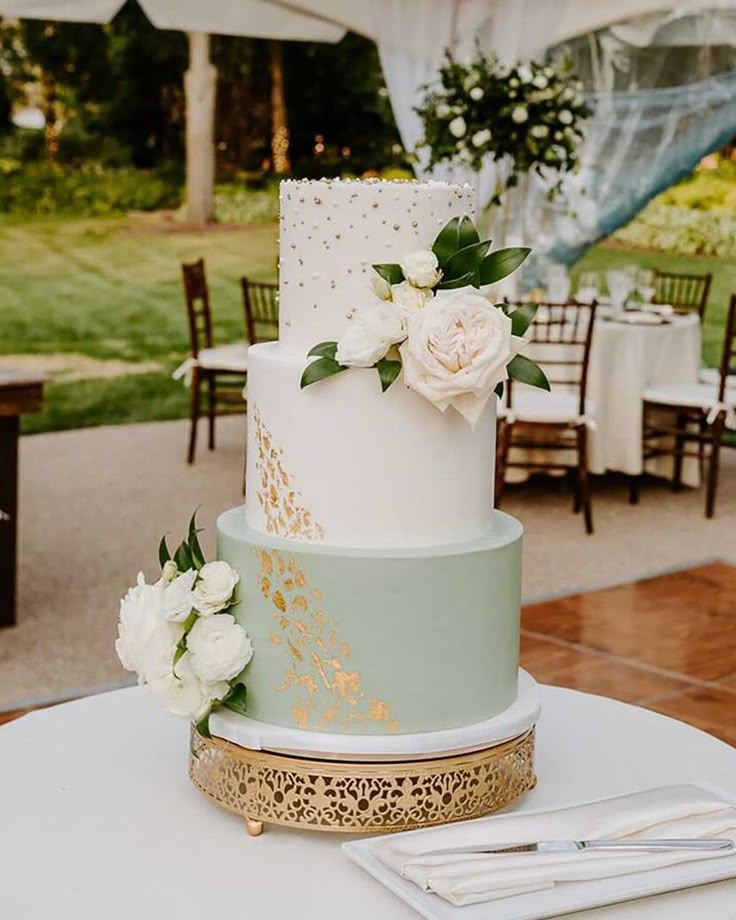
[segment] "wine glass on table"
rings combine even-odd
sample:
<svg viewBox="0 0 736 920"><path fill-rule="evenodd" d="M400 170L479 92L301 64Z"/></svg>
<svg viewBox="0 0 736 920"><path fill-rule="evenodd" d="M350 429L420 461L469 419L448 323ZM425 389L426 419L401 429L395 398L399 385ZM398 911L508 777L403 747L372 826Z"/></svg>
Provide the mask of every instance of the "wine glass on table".
<svg viewBox="0 0 736 920"><path fill-rule="evenodd" d="M558 304L565 303L568 299L570 292L571 283L566 266L558 263L553 263L548 267L546 282L546 291L548 302Z"/></svg>
<svg viewBox="0 0 736 920"><path fill-rule="evenodd" d="M636 281L637 290L643 304L650 305L653 301L656 293L655 274L653 270L645 268L640 268L637 274Z"/></svg>
<svg viewBox="0 0 736 920"><path fill-rule="evenodd" d="M577 291L575 296L578 302L584 304L590 304L597 300L599 296L599 280L596 272L583 272L580 276Z"/></svg>
<svg viewBox="0 0 736 920"><path fill-rule="evenodd" d="M623 309L633 289L634 284L629 272L625 270L622 269L618 270L611 270L607 272L607 280L609 295L615 309L619 311Z"/></svg>

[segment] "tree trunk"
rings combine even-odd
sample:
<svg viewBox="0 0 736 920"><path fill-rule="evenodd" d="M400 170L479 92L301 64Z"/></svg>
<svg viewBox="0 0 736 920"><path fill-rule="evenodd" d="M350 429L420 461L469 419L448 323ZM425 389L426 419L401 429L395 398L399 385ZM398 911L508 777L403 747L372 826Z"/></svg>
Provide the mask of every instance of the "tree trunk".
<svg viewBox="0 0 736 920"><path fill-rule="evenodd" d="M290 173L291 168L289 157L289 132L284 90L283 53L282 41L272 40L270 44L271 105L272 117L272 129L271 144L273 168L276 174Z"/></svg>
<svg viewBox="0 0 736 920"><path fill-rule="evenodd" d="M46 159L50 162L56 162L58 158L59 136L59 116L57 100L57 86L54 77L50 74L43 72L42 81L44 99L45 137L45 151Z"/></svg>
<svg viewBox="0 0 736 920"><path fill-rule="evenodd" d="M208 33L190 32L189 36L190 66L184 77L186 100L186 160L187 168L186 213L188 222L205 223L214 221L214 189L215 167L214 132L215 100L217 73L209 59L209 37Z"/></svg>

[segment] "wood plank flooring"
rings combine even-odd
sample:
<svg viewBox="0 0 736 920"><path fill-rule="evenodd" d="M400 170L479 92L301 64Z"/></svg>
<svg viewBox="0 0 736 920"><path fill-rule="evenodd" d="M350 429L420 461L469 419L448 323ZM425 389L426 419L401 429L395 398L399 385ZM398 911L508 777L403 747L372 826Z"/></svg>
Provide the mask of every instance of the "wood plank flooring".
<svg viewBox="0 0 736 920"><path fill-rule="evenodd" d="M532 605L522 611L521 662L541 682L607 696L655 710L698 727L736 746L736 567L714 564L614 587ZM27 710L0 713L0 724L23 715Z"/></svg>

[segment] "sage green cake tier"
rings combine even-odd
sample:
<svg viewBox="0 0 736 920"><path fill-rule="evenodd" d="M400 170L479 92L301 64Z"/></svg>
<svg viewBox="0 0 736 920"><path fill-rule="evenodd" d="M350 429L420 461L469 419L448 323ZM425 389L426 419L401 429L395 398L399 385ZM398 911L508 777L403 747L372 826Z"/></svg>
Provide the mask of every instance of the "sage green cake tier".
<svg viewBox="0 0 736 920"><path fill-rule="evenodd" d="M255 653L244 674L249 717L269 723L311 730L360 734L410 733L448 729L483 721L503 711L515 700L517 691L522 526L513 517L494 511L491 528L483 538L450 546L408 550L360 550L287 540L248 529L242 507L223 513L218 520L218 556L240 572L239 603L231 610L250 635Z"/></svg>

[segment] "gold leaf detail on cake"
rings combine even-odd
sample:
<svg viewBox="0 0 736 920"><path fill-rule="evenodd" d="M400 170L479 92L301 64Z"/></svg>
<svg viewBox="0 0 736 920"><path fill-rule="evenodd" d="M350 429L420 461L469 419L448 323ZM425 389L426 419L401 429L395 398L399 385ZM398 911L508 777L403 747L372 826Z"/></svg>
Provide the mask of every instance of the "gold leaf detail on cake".
<svg viewBox="0 0 736 920"><path fill-rule="evenodd" d="M317 522L313 520L310 512L299 503L300 494L294 485L291 474L284 468L283 457L283 449L275 447L272 436L264 424L259 408L255 407L253 413L253 420L255 427L256 456L255 460L258 484L257 498L266 519L266 531L284 538L313 541L322 541L325 536L324 528Z"/></svg>
<svg viewBox="0 0 736 920"><path fill-rule="evenodd" d="M310 588L309 581L295 556L272 549L261 549L259 553L261 564L261 585L269 587L263 593L272 603L271 618L280 631L271 633L270 639L273 644L284 649L285 666L282 680L275 689L290 694L292 714L298 727L319 730L327 727L348 729L352 726L368 722L381 723L389 731L397 731L399 722L392 716L391 707L382 700L369 695L363 687L360 671L351 666L351 646L340 635L337 627L320 606L323 596L321 591Z"/></svg>

